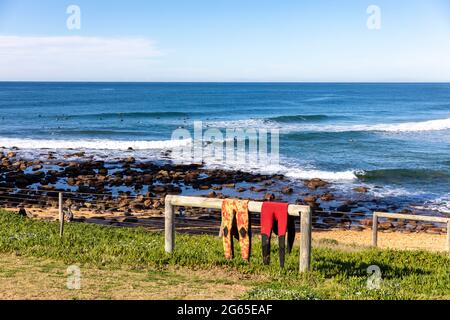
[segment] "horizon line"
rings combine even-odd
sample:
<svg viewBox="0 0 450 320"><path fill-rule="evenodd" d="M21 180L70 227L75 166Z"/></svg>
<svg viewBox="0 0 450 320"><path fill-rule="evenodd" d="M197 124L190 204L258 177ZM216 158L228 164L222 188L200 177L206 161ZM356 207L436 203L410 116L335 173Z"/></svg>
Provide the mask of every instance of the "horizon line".
<svg viewBox="0 0 450 320"><path fill-rule="evenodd" d="M127 81L93 80L0 80L0 83L117 83L124 84L128 83L133 84L145 83L170 84L220 84L278 84L276 83L283 84L450 84L450 81L269 81L218 81Z"/></svg>

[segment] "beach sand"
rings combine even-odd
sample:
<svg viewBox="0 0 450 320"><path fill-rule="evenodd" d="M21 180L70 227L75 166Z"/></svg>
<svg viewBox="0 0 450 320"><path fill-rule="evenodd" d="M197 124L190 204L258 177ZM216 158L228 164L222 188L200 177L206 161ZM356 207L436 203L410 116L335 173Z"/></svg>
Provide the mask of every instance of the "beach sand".
<svg viewBox="0 0 450 320"><path fill-rule="evenodd" d="M386 249L413 250L446 251L446 236L442 235L430 234L421 232L419 233L409 233L409 234L393 231L391 232L380 232L378 236L378 247ZM313 232L313 239L322 243L328 240L334 240L341 244L348 246L371 246L372 240L372 231L370 230L357 231L349 230L331 230L325 231Z"/></svg>

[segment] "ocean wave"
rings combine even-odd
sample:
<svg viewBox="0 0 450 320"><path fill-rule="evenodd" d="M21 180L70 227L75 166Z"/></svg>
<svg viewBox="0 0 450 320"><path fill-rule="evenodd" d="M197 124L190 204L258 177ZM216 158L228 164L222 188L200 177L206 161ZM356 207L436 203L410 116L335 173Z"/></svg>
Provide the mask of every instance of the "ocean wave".
<svg viewBox="0 0 450 320"><path fill-rule="evenodd" d="M144 141L132 141L114 140L98 139L76 140L25 139L5 138L0 137L0 146L8 148L16 147L22 149L69 149L92 150L127 150L131 148L135 150L162 149L168 149L188 145L192 143L192 139L176 140Z"/></svg>
<svg viewBox="0 0 450 320"><path fill-rule="evenodd" d="M327 171L307 169L293 168L286 168L281 172L284 172L284 175L289 178L305 180L303 179L312 179L317 178L329 181L341 181L345 180L348 181L352 180L352 181L357 179L355 172L350 170L346 171Z"/></svg>
<svg viewBox="0 0 450 320"><path fill-rule="evenodd" d="M266 119L266 120L281 123L287 123L306 122L317 122L329 119L329 116L325 115L289 115L287 116L279 116Z"/></svg>
<svg viewBox="0 0 450 320"><path fill-rule="evenodd" d="M383 169L381 170L363 171L355 173L360 180L370 182L376 182L391 183L398 184L406 181L410 182L414 182L414 181L426 183L427 182L437 181L441 182L446 181L450 181L450 173L446 171L433 170L425 169Z"/></svg>
<svg viewBox="0 0 450 320"><path fill-rule="evenodd" d="M355 172L351 170L345 171L333 171L319 170L314 168L302 166L298 164L275 164L271 163L270 158L266 161L251 162L247 160L245 161L223 161L222 159L208 158L203 159L205 166L211 168L218 168L230 170L240 170L240 171L256 173L267 175L279 174L294 180L305 180L317 178L329 181L353 181L357 179Z"/></svg>
<svg viewBox="0 0 450 320"><path fill-rule="evenodd" d="M26 150L32 153L41 152L47 150L56 150L60 151L69 150L79 150L90 151L94 155L102 151L106 151L113 157L123 155L123 151L128 151L131 147L137 158L147 158L152 155L156 159L160 150L177 150L174 148L192 145L192 139L178 140L146 141L129 141L100 139L80 140L64 140L4 138L0 137L0 146L7 148L17 147L21 150ZM238 170L269 175L274 174L282 174L288 178L301 180L317 178L330 181L355 180L357 177L354 171L325 171L312 168L304 168L295 164L279 165L275 165L268 162L255 163L226 161L205 157L203 160L205 166L211 168L218 168L230 170ZM173 161L186 162L193 161L184 155L182 158L177 158L177 152L168 154L165 158ZM153 150L158 152L144 154L139 151Z"/></svg>
<svg viewBox="0 0 450 320"><path fill-rule="evenodd" d="M383 188L377 188L372 185L368 185L369 189L369 193L376 198L393 198L414 199L416 200L428 194L426 192L418 191L414 191L408 190L404 188L400 188L389 186L383 186Z"/></svg>
<svg viewBox="0 0 450 320"><path fill-rule="evenodd" d="M100 113L84 114L68 115L64 117L71 119L82 119L87 118L91 119L94 118L109 119L114 118L118 119L131 118L152 118L156 119L171 118L189 118L197 114L196 113L178 112L124 112L120 113Z"/></svg>
<svg viewBox="0 0 450 320"><path fill-rule="evenodd" d="M446 130L450 129L450 117L445 119L432 120L417 122L408 122L402 123L384 124L362 125L336 126L331 126L323 128L323 129L331 131L369 131L394 132L414 132L437 131Z"/></svg>
<svg viewBox="0 0 450 320"><path fill-rule="evenodd" d="M59 130L55 130L58 134L75 135L85 135L87 136L102 135L106 136L119 135L134 136L132 135L139 136L144 136L149 133L143 131L121 130L103 130L99 129L85 130L77 130L73 129L73 130L68 129L70 130L57 129Z"/></svg>
<svg viewBox="0 0 450 320"><path fill-rule="evenodd" d="M279 165L265 165L253 166L250 164L243 165L227 165L228 169L235 170L239 170L249 172L257 172L261 174L273 175L274 174L280 174L288 178L295 180L302 180L315 179L317 178L328 181L353 181L357 178L354 172L350 170L348 171L327 171L294 167ZM207 161L205 165L211 165Z"/></svg>
<svg viewBox="0 0 450 320"><path fill-rule="evenodd" d="M263 119L254 119L250 118L250 119L227 120L209 121L204 123L205 128L223 128L228 129L228 128L232 129L236 128L237 129L261 129L263 128L268 129L273 128L277 130L278 126L272 125L267 121Z"/></svg>
<svg viewBox="0 0 450 320"><path fill-rule="evenodd" d="M442 196L430 201L426 202L421 208L441 212L439 213L450 215L450 194L449 194Z"/></svg>
<svg viewBox="0 0 450 320"><path fill-rule="evenodd" d="M309 98L304 100L306 102L319 102L326 101L337 98L337 96L335 95L325 95L325 96Z"/></svg>
<svg viewBox="0 0 450 320"><path fill-rule="evenodd" d="M316 121L325 120L327 116L316 115L311 119L301 120L303 116L283 116L264 119L247 119L224 121L219 121L208 123L208 126L227 128L251 128L278 129L281 133L304 132L329 132L333 133L340 132L383 132L398 133L438 131L446 130L450 130L450 118L417 122L411 122L384 124L349 124L345 125L341 124L331 125L304 123L294 123L301 121Z"/></svg>

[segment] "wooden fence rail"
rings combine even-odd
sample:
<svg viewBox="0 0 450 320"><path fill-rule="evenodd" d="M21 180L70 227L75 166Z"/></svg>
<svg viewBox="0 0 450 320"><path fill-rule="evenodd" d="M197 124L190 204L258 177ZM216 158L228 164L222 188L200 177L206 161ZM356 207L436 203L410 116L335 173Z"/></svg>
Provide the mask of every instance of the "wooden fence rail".
<svg viewBox="0 0 450 320"><path fill-rule="evenodd" d="M372 244L375 248L378 244L378 222L379 218L395 219L410 220L430 222L441 223L445 223L447 226L447 251L450 251L450 218L438 217L426 216L403 214L390 213L380 212L373 212L372 240Z"/></svg>
<svg viewBox="0 0 450 320"><path fill-rule="evenodd" d="M165 251L169 253L173 252L175 245L175 212L174 207L178 206L214 209L220 210L222 207L222 200L199 197L192 197L168 195L165 199ZM294 216L300 216L301 220L301 230L300 249L299 268L300 272L306 272L310 270L311 266L312 219L312 210L310 206L294 205L289 205L288 210L289 215ZM250 201L248 205L249 212L260 213L262 208L263 202Z"/></svg>

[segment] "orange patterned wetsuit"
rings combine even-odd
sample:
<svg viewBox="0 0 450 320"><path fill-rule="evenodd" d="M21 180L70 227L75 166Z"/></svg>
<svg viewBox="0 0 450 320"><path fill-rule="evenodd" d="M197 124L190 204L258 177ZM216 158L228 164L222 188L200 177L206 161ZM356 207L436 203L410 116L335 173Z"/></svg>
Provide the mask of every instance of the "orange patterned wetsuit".
<svg viewBox="0 0 450 320"><path fill-rule="evenodd" d="M222 204L222 220L223 240L225 259L232 259L234 256L233 239L233 235L239 239L241 254L243 259L249 261L251 250L251 233L248 206L249 201L233 200L224 200Z"/></svg>

